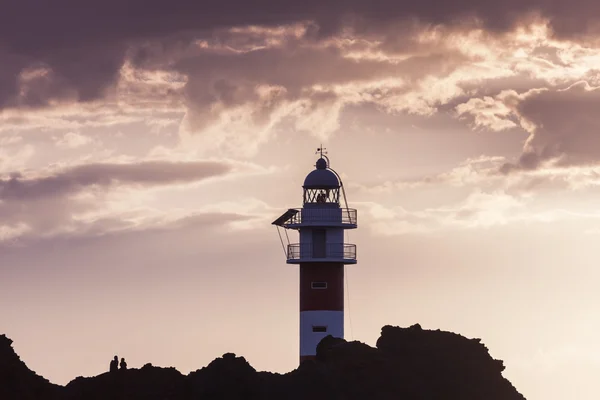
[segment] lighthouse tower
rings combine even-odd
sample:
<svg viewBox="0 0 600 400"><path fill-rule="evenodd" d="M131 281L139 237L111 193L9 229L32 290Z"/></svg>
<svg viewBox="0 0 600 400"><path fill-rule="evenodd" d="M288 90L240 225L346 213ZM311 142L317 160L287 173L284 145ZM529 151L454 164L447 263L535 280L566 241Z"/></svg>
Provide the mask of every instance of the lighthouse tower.
<svg viewBox="0 0 600 400"><path fill-rule="evenodd" d="M338 174L330 168L328 159L321 148L317 150L320 155L313 171L308 174L303 185L303 207L298 209L290 209L272 223L278 227L299 231L299 242L284 245L288 264L298 264L300 275L299 291L300 295L300 362L315 358L317 345L326 335L344 338L344 264L356 264L356 244L345 243L346 229L357 229L357 211L347 207L343 185Z"/></svg>

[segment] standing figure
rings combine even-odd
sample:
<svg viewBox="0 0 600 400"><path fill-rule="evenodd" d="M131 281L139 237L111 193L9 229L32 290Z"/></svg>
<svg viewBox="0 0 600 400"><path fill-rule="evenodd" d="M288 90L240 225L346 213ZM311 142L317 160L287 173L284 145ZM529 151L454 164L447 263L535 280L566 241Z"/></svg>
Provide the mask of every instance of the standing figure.
<svg viewBox="0 0 600 400"><path fill-rule="evenodd" d="M115 355L113 360L111 360L110 364L110 368L109 370L111 373L117 371L118 369L118 356Z"/></svg>
<svg viewBox="0 0 600 400"><path fill-rule="evenodd" d="M121 358L120 367L121 370L126 370L127 368L127 364L124 358Z"/></svg>

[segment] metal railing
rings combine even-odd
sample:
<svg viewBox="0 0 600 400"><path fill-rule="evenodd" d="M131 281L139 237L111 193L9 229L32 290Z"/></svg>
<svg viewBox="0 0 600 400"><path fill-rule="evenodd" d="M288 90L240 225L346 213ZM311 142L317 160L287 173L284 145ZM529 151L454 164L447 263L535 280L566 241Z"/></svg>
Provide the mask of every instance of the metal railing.
<svg viewBox="0 0 600 400"><path fill-rule="evenodd" d="M297 213L284 223L284 225L292 225L301 224L314 225L323 223L330 224L357 225L357 210L348 208L323 208L305 209L299 208Z"/></svg>
<svg viewBox="0 0 600 400"><path fill-rule="evenodd" d="M356 260L356 244L338 243L330 243L315 246L311 243L296 243L287 245L287 260L300 260L329 259Z"/></svg>

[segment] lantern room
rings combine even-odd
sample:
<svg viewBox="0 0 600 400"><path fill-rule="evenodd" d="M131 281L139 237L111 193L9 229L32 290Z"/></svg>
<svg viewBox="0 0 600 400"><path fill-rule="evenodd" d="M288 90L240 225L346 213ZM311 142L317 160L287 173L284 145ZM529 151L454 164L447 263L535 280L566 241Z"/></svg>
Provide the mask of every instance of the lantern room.
<svg viewBox="0 0 600 400"><path fill-rule="evenodd" d="M309 173L305 179L303 186L304 191L303 200L303 207L310 207L316 205L320 207L327 205L339 207L340 193L340 181L337 176L332 170L328 169L328 164L325 158L319 158L316 163L316 169Z"/></svg>

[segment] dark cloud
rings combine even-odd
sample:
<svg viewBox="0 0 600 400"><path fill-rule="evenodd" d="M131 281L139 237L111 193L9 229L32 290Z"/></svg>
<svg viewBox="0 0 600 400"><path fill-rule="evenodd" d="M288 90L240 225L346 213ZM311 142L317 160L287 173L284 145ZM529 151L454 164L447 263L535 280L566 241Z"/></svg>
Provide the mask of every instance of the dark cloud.
<svg viewBox="0 0 600 400"><path fill-rule="evenodd" d="M522 126L531 133L524 146L523 153L516 164L505 164L501 170L506 173L516 169L530 170L538 168L548 163L560 166L583 165L597 164L600 159L600 117L597 112L600 107L600 88L591 87L587 82L579 82L565 89L559 90L533 90L516 100L516 112L520 119Z"/></svg>
<svg viewBox="0 0 600 400"><path fill-rule="evenodd" d="M231 171L231 165L215 162L150 162L134 163L136 164L90 164L72 167L50 176L36 178L24 179L17 175L5 180L0 180L0 200L9 201L22 201L35 200L40 198L62 196L80 191L91 186L106 187L114 184L147 186L199 181L215 176L223 175Z"/></svg>
<svg viewBox="0 0 600 400"><path fill-rule="evenodd" d="M552 23L559 33L571 33L588 29L599 15L600 7L593 2L577 0L566 3L547 0L507 0L502 2L469 0L449 1L436 0L408 1L377 0L369 2L358 0L255 1L231 0L212 1L114 0L93 1L59 0L50 2L41 0L24 0L16 2L1 0L0 5L0 56L3 66L0 70L0 106L42 106L57 99L72 98L81 101L93 100L104 95L116 81L120 67L124 64L128 48L141 46L149 41L179 38L185 41L200 37L210 37L214 30L235 26L254 25L274 26L302 21L314 21L314 26L307 31L305 39L320 39L350 28L359 36L387 32L389 47L401 46L410 36L412 31L398 32L399 21L420 21L425 24L462 24L476 17L488 30L499 31L509 29L528 13L537 11L551 18ZM24 88L28 95L22 96L23 88L18 85L19 73L24 69L40 64L48 67L52 72L53 83L30 85ZM140 63L145 57L139 53L136 60Z"/></svg>
<svg viewBox="0 0 600 400"><path fill-rule="evenodd" d="M110 188L119 185L133 187L148 186L200 181L215 176L224 175L232 170L231 165L215 162L192 162L182 163L160 162L143 162L134 164L88 164L69 168L48 176L33 178L23 178L17 175L0 181L0 241L4 229L17 230L24 226L37 235L41 235L56 232L87 232L104 231L111 227L131 225L130 221L122 220L117 214L103 217L92 224L76 217L102 209Z"/></svg>
<svg viewBox="0 0 600 400"><path fill-rule="evenodd" d="M553 18L553 22L561 29L585 29L581 22L592 21L600 11L600 6L590 1L576 0L566 4L549 0L507 0L500 2L493 1L459 0L451 2L440 0L405 1L377 0L366 2L359 0L313 0L284 2L273 0L208 0L200 2L192 0L181 0L167 2L163 0L91 1L83 3L76 0L57 0L50 3L40 0L24 0L17 2L3 0L1 4L3 11L0 21L0 37L6 38L12 49L39 52L48 46L59 47L83 46L116 41L154 38L188 30L208 30L239 25L276 25L308 20L315 21L323 32L334 32L349 24L371 30L374 23L384 24L402 19L417 18L430 23L458 22L468 16L476 16L490 29L500 30L508 28L527 12L538 11Z"/></svg>
<svg viewBox="0 0 600 400"><path fill-rule="evenodd" d="M314 85L331 85L374 80L396 75L406 76L412 74L412 66L407 62L396 64L373 60L356 60L345 58L338 48L332 47L276 48L264 49L241 54L220 54L213 52L202 53L184 59L172 67L189 76L185 91L187 102L192 112L189 116L196 127L200 127L216 117L214 112L245 104L253 104L256 120L264 119L282 100L310 99L311 103L318 104L336 99L337 95L325 91L315 92L311 89ZM432 56L430 69L440 69L449 64L456 64L456 57L448 55L444 61ZM256 91L259 85L276 86L267 96Z"/></svg>

